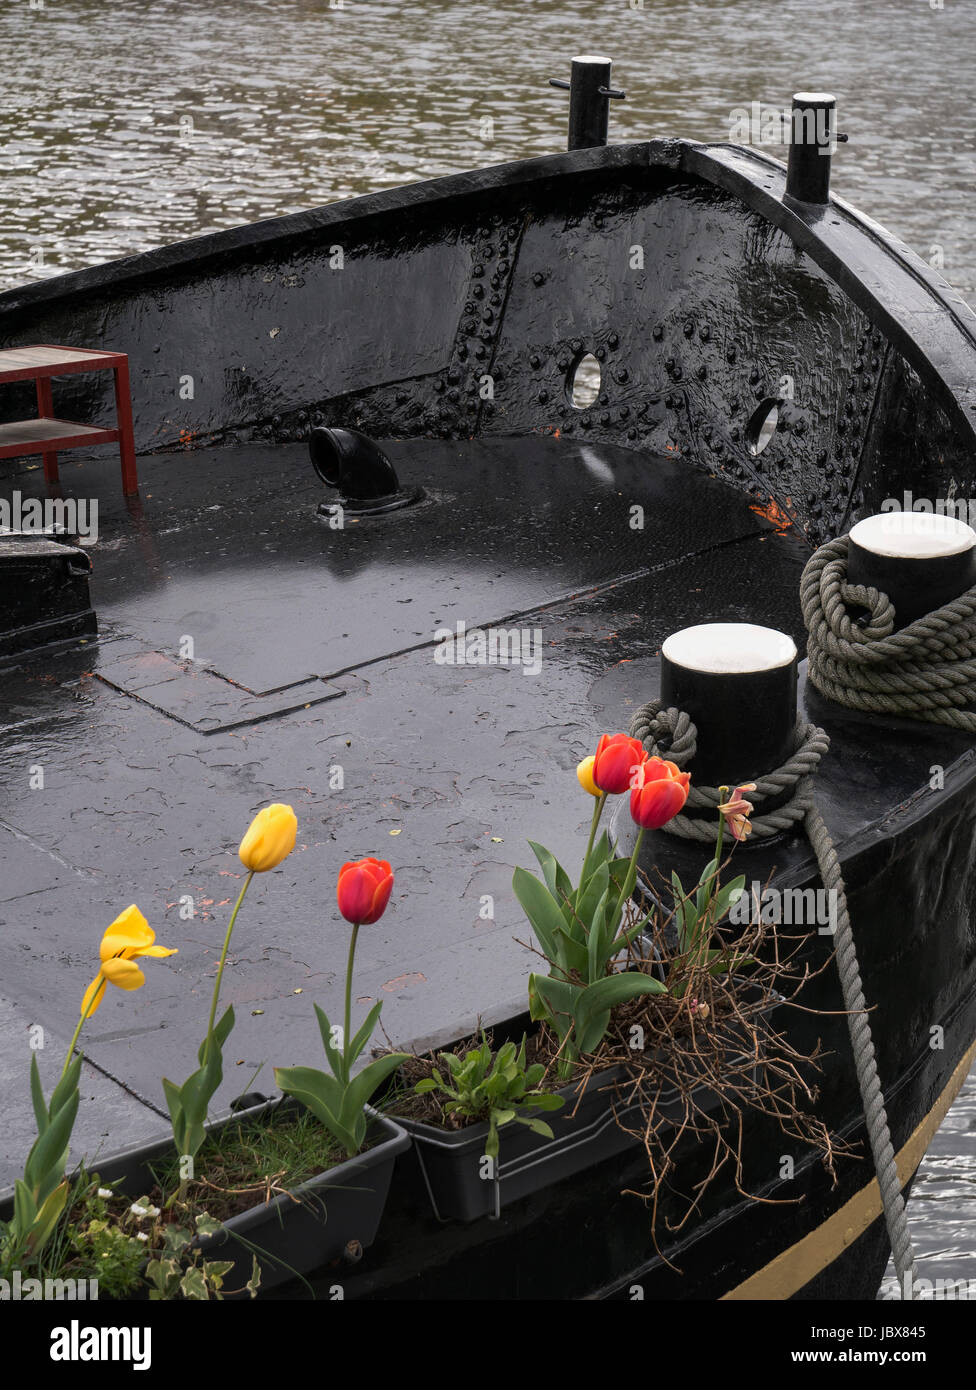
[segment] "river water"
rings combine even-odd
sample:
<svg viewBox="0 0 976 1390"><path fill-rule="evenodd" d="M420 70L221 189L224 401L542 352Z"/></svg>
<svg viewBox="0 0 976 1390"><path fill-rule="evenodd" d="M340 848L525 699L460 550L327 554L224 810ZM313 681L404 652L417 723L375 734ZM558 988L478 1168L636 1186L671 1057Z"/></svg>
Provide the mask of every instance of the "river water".
<svg viewBox="0 0 976 1390"><path fill-rule="evenodd" d="M0 289L214 230L283 214L378 188L560 149L563 145L567 96L546 86L549 76L567 77L574 52L604 53L616 59L613 81L627 90L627 101L613 105L611 139L624 141L675 134L711 142L743 137L743 114L755 112L768 131L768 113L786 108L794 90L830 90L838 96L839 126L850 138L835 157L834 190L896 233L962 292L976 301L976 241L970 232L976 139L965 95L976 50L975 0L699 0L513 0L509 4L424 0L4 0L0 18L4 79L0 100ZM931 1278L976 1278L976 1080L971 1076L923 1165L909 1209L922 1273Z"/></svg>

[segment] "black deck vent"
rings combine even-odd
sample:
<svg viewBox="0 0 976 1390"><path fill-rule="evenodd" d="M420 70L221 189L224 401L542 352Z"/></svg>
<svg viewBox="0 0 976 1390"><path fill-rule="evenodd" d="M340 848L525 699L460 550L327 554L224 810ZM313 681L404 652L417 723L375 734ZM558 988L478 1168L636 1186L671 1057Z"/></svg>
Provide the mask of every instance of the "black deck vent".
<svg viewBox="0 0 976 1390"><path fill-rule="evenodd" d="M324 484L339 491L339 501L344 511L354 515L380 514L400 509L421 500L424 495L422 487L402 489L392 462L373 440L358 431L338 428L316 427L311 432L309 440L310 457L315 471ZM319 508L320 514L331 514L334 504L322 503Z"/></svg>

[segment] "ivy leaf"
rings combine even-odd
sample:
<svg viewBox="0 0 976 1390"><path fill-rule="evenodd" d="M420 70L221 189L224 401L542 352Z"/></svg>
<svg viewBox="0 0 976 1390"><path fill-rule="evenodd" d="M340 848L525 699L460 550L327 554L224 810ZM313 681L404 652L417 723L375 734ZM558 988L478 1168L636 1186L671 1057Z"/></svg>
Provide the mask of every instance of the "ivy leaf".
<svg viewBox="0 0 976 1390"><path fill-rule="evenodd" d="M184 1274L180 1282L180 1289L185 1299L196 1301L205 1301L209 1299L206 1279L202 1270L195 1266L191 1266Z"/></svg>

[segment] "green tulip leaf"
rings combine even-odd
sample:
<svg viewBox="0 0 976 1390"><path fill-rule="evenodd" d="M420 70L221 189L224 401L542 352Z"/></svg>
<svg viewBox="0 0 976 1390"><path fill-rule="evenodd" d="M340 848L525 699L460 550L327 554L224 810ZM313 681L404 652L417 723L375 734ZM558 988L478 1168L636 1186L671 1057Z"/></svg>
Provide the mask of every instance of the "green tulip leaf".
<svg viewBox="0 0 976 1390"><path fill-rule="evenodd" d="M348 1062L350 1066L358 1059L370 1038L382 1008L382 1001L378 1001L369 1012L366 1019L354 1037L349 1045Z"/></svg>
<svg viewBox="0 0 976 1390"><path fill-rule="evenodd" d="M24 1179L33 1191L39 1190L46 1179L55 1174L58 1182L62 1176L71 1133L79 1105L79 1094L76 1090L71 1098L63 1104L57 1114L52 1119L44 1134L38 1138L31 1150L25 1168Z"/></svg>
<svg viewBox="0 0 976 1390"><path fill-rule="evenodd" d="M610 1009L601 1009L594 1012L588 1012L585 1023L577 1021L575 1036L576 1045L580 1054L590 1053L595 1050L605 1035L610 1021Z"/></svg>
<svg viewBox="0 0 976 1390"><path fill-rule="evenodd" d="M228 1006L224 1013L213 1029L213 1037L218 1050L222 1049L235 1024L235 1018L233 1006ZM207 1038L205 1037L198 1050L198 1061L201 1067L204 1065L204 1059L207 1052Z"/></svg>
<svg viewBox="0 0 976 1390"><path fill-rule="evenodd" d="M392 1053L375 1059L359 1072L349 1083L342 1104L342 1119L347 1125L352 1123L353 1119L362 1112L364 1107L386 1079L405 1061L409 1059L409 1054L401 1053Z"/></svg>
<svg viewBox="0 0 976 1390"><path fill-rule="evenodd" d="M718 858L715 857L708 862L702 872L699 882L696 900L696 911L699 918L703 915L707 904L714 894L717 873L719 867Z"/></svg>
<svg viewBox="0 0 976 1390"><path fill-rule="evenodd" d="M28 1235L37 1215L37 1205L30 1189L24 1181L18 1177L15 1181L13 1226L21 1239L25 1239Z"/></svg>
<svg viewBox="0 0 976 1390"><path fill-rule="evenodd" d="M317 1003L313 1005L318 1022L320 1033L331 1071L338 1082L344 1083L346 1079L346 1068L342 1052L337 1049L332 1040L332 1024L323 1010Z"/></svg>
<svg viewBox="0 0 976 1390"><path fill-rule="evenodd" d="M591 1025L595 1019L607 1016L612 1008L621 1003L641 995L664 994L668 992L665 986L655 978L639 972L620 972L590 985L583 991L575 1013L578 1043L582 1051L589 1052L598 1044L607 1024L594 1040Z"/></svg>
<svg viewBox="0 0 976 1390"><path fill-rule="evenodd" d="M602 868L609 868L611 849L609 838L605 829L592 847L584 862L581 872L579 889L576 896L578 904L581 896L588 887L592 876Z"/></svg>
<svg viewBox="0 0 976 1390"><path fill-rule="evenodd" d="M557 930L557 949L561 951L561 955L554 963L563 972L577 971L585 975L587 967L587 946L585 936L578 921L573 917ZM570 913L574 911L570 905Z"/></svg>
<svg viewBox="0 0 976 1390"><path fill-rule="evenodd" d="M32 1102L39 1137L43 1134L49 1122L48 1108L44 1096L38 1069L36 1052L34 1052L31 1059L30 1072L30 1085Z"/></svg>
<svg viewBox="0 0 976 1390"><path fill-rule="evenodd" d="M305 1094L313 1094L319 1097L321 1104L325 1107L338 1119L341 1107L344 1088L342 1082L324 1072L317 1069L302 1067L274 1068L275 1083L282 1092L304 1100Z"/></svg>
<svg viewBox="0 0 976 1390"><path fill-rule="evenodd" d="M28 1252L35 1255L41 1251L51 1236L63 1211L69 1194L70 1184L63 1180L46 1198L37 1213L28 1238Z"/></svg>
<svg viewBox="0 0 976 1390"><path fill-rule="evenodd" d="M54 1089L48 1109L49 1117L53 1119L54 1115L70 1100L71 1095L77 1091L79 1086L84 1057L80 1054L72 1059L61 1078Z"/></svg>
<svg viewBox="0 0 976 1390"><path fill-rule="evenodd" d="M602 862L596 867L578 898L576 912L576 929L581 932L581 941L588 943L591 923L594 919L598 905L608 892L609 876L606 862Z"/></svg>
<svg viewBox="0 0 976 1390"><path fill-rule="evenodd" d="M561 1037L567 1032L576 1009L577 999L582 991L580 986L548 977L535 975L530 978L534 983L536 993L544 999L552 1015L558 1019L565 1016L566 1022L561 1024L557 1021L555 1025Z"/></svg>
<svg viewBox="0 0 976 1390"><path fill-rule="evenodd" d="M562 913L543 884L525 869L518 867L513 874L513 889L532 927L547 958L555 964L564 964L560 952L566 924Z"/></svg>
<svg viewBox="0 0 976 1390"><path fill-rule="evenodd" d="M343 1125L340 1113L343 1098L341 1083L320 1071L302 1067L274 1068L276 1084L283 1093L295 1097L313 1113L348 1152L354 1151L355 1135Z"/></svg>
<svg viewBox="0 0 976 1390"><path fill-rule="evenodd" d="M719 891L716 896L713 907L713 925L718 925L727 914L733 902L737 901L744 891L745 875L740 875Z"/></svg>
<svg viewBox="0 0 976 1390"><path fill-rule="evenodd" d="M573 896L573 887L569 876L551 853L543 846L530 840L528 842L542 870L546 884L555 902L560 906Z"/></svg>
<svg viewBox="0 0 976 1390"><path fill-rule="evenodd" d="M589 927L587 958L588 971L586 980L590 983L605 976L607 966L606 913L610 892L609 883L595 908Z"/></svg>
<svg viewBox="0 0 976 1390"><path fill-rule="evenodd" d="M162 1084L174 1132L176 1138L178 1128L182 1131L183 1119L182 1097L180 1088L166 1078L162 1078ZM177 1137L177 1146L180 1147L179 1141Z"/></svg>

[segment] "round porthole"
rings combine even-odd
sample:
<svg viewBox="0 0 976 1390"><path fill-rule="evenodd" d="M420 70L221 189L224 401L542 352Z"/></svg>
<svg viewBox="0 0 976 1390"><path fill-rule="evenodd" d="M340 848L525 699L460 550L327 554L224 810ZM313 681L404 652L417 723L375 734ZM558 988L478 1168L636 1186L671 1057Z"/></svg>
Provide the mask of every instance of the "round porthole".
<svg viewBox="0 0 976 1390"><path fill-rule="evenodd" d="M593 354L587 353L580 357L570 371L567 383L569 397L574 409L583 410L592 406L599 396L601 383L601 370L600 363Z"/></svg>
<svg viewBox="0 0 976 1390"><path fill-rule="evenodd" d="M779 399L769 398L760 403L747 424L745 432L745 440L750 454L757 456L765 450L776 432L779 418Z"/></svg>

